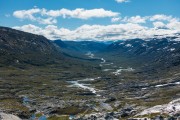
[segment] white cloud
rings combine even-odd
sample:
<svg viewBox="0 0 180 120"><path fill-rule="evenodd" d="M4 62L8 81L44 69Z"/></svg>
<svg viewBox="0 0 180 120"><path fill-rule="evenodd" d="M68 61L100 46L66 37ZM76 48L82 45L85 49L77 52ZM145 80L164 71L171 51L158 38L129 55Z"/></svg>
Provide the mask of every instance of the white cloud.
<svg viewBox="0 0 180 120"><path fill-rule="evenodd" d="M43 35L48 38L52 40L58 39L67 40L100 40L98 41L105 40L121 40L137 38L143 38L141 39L151 38L158 35L159 36L172 36L177 33L180 32L180 22L178 21L174 22L172 22L164 25L163 23L154 23L154 27L151 28L135 23L116 24L112 25L83 25L73 30L68 29L64 28L57 28L59 27L53 25L49 25L45 27L41 28L30 24L29 25L19 26L13 27L16 29L24 31L29 32L36 34ZM159 26L163 26L163 25L168 29L158 29Z"/></svg>
<svg viewBox="0 0 180 120"><path fill-rule="evenodd" d="M116 18L112 18L111 21L112 22L118 22L122 19L119 17L114 17Z"/></svg>
<svg viewBox="0 0 180 120"><path fill-rule="evenodd" d="M39 13L40 13L41 10L37 8L32 8L34 9L25 10L21 10L13 12L13 16L17 17L15 18L25 19L36 20L36 18L32 15Z"/></svg>
<svg viewBox="0 0 180 120"><path fill-rule="evenodd" d="M147 17L135 16L131 16L133 17L128 18L130 17L126 17L121 21L125 22L132 23L146 23L146 21Z"/></svg>
<svg viewBox="0 0 180 120"><path fill-rule="evenodd" d="M36 18L37 21L41 24L53 24L57 23L57 20L51 17L47 18L44 18L46 19L40 18Z"/></svg>
<svg viewBox="0 0 180 120"><path fill-rule="evenodd" d="M180 21L176 19L172 19L166 26L168 28L172 30L174 30L178 33L180 33Z"/></svg>
<svg viewBox="0 0 180 120"><path fill-rule="evenodd" d="M51 10L46 12L45 14L52 17L58 17L60 16L64 18L68 17L71 18L87 19L92 18L99 18L110 17L114 17L119 15L119 13L110 11L108 10L104 10L103 8L99 9L96 9L86 10L82 8L78 8L74 10L70 10L63 8L64 9L56 10Z"/></svg>
<svg viewBox="0 0 180 120"><path fill-rule="evenodd" d="M166 25L162 22L153 22L154 27L157 28L164 28L165 26Z"/></svg>
<svg viewBox="0 0 180 120"><path fill-rule="evenodd" d="M172 18L172 16L169 16L161 14L158 14L150 17L150 21L170 21Z"/></svg>
<svg viewBox="0 0 180 120"><path fill-rule="evenodd" d="M116 2L120 3L127 2L131 2L128 0L115 0Z"/></svg>
<svg viewBox="0 0 180 120"><path fill-rule="evenodd" d="M55 18L49 17L44 18L35 16L37 14L43 13L42 12L46 9L32 8L34 9L25 10L21 10L13 12L13 16L22 20L27 19L33 21L35 21L41 24L53 24L57 23L57 20Z"/></svg>
<svg viewBox="0 0 180 120"><path fill-rule="evenodd" d="M138 24L142 23L146 23L147 21L150 22L167 22L165 23L169 22L173 22L171 21L175 22L180 20L179 18L176 18L171 16L160 14L155 14L157 15L149 16L143 16L143 17L139 15L128 17L121 17L121 19L118 19L118 17L113 18L112 17L111 22L118 22L133 23L138 23Z"/></svg>
<svg viewBox="0 0 180 120"><path fill-rule="evenodd" d="M23 31L32 33L37 34L42 34L40 32L42 29L41 28L31 24L27 24L29 25L24 25L20 27L21 26L12 27L15 29L22 30Z"/></svg>
<svg viewBox="0 0 180 120"><path fill-rule="evenodd" d="M45 9L33 8L34 9L25 10L21 10L15 11L13 12L13 16L22 20L26 19L37 22L41 24L53 24L57 23L56 17L71 18L86 19L95 18L100 18L111 17L115 17L119 15L119 13L117 12L113 12L109 10L104 10L103 8L97 9L86 10L82 8L78 8L74 10L69 10L64 8L59 10L49 10L49 11Z"/></svg>
<svg viewBox="0 0 180 120"><path fill-rule="evenodd" d="M34 8L34 9L29 10L22 12L23 11L18 11L14 12L14 16L15 16L21 19L27 19L38 22L41 24L48 24L47 26L43 27L39 27L31 24L22 26L16 26L13 28L20 30L33 33L36 34L42 35L52 40L58 39L67 40L120 40L124 39L143 38L151 38L155 36L172 36L177 33L180 33L180 20L179 18L175 18L171 16L163 15L159 14L151 16L144 16L144 17L137 15L138 16L126 17L122 17L117 13L116 13L102 9L95 9L89 10L81 9L69 10L65 9L57 10L50 10ZM111 22L119 22L118 24L106 25L88 25L86 24L79 27L73 30L68 29L64 28L60 28L54 25L51 25L57 23L56 17L60 17L60 16L64 18L70 18L87 19L97 17L112 17ZM40 14L37 17L36 14ZM153 26L150 27L151 23ZM143 23L145 24L140 24Z"/></svg>

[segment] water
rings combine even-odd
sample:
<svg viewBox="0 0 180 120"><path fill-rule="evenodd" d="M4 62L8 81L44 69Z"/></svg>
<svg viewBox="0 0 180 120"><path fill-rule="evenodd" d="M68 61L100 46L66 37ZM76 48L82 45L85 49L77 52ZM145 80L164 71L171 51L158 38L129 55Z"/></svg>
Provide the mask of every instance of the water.
<svg viewBox="0 0 180 120"><path fill-rule="evenodd" d="M118 69L114 72L112 72L112 74L117 75L121 74L122 71L129 72L135 71L133 70L135 69L128 67L130 68L124 69L122 68Z"/></svg>
<svg viewBox="0 0 180 120"><path fill-rule="evenodd" d="M91 86L90 88L91 84L87 84L81 83L79 82L88 81L93 81L97 79L100 79L100 77L96 77L98 78L87 78L80 80L72 81L68 81L68 83L73 84L68 87L76 87L86 90L90 91L92 93L98 95L96 96L101 96L98 94L97 93L98 90L92 87Z"/></svg>
<svg viewBox="0 0 180 120"><path fill-rule="evenodd" d="M157 88L171 86L180 85L180 82L170 82L172 83L160 84L153 86L142 88L142 90L144 90L150 88Z"/></svg>

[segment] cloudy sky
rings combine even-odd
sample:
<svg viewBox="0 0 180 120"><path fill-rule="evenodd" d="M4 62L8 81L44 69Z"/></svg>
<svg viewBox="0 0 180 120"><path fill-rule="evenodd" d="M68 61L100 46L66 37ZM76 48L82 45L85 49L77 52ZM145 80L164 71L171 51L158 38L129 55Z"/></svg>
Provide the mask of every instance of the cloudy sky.
<svg viewBox="0 0 180 120"><path fill-rule="evenodd" d="M4 26L36 34L43 35L49 39L53 40L57 39L68 40L97 40L101 41L108 40L123 40L135 38L151 38L155 36L173 36L178 33L180 33L180 0L0 0L0 26Z"/></svg>

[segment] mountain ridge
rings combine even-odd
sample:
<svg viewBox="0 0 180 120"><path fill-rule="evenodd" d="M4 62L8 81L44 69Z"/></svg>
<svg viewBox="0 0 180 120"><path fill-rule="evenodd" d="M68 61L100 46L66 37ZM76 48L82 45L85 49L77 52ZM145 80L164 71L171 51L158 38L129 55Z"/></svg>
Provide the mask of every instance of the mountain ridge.
<svg viewBox="0 0 180 120"><path fill-rule="evenodd" d="M1 60L0 62L8 65L9 64L23 63L27 63L36 65L41 64L54 62L51 60L50 59L51 57L54 58L56 57L61 58L60 52L52 43L52 42L47 39L43 36L33 34L16 30L10 28L4 27L0 27L0 45L1 51L0 49ZM40 61L37 59L41 59Z"/></svg>

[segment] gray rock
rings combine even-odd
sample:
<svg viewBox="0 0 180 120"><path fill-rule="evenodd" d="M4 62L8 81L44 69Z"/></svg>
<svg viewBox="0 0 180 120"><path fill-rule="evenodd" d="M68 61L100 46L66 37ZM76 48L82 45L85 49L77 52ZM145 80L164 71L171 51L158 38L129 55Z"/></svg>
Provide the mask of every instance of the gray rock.
<svg viewBox="0 0 180 120"><path fill-rule="evenodd" d="M161 116L157 116L157 118L156 116L154 120L163 120L165 119Z"/></svg>
<svg viewBox="0 0 180 120"><path fill-rule="evenodd" d="M20 118L16 116L11 114L1 113L0 114L0 120L22 120Z"/></svg>

